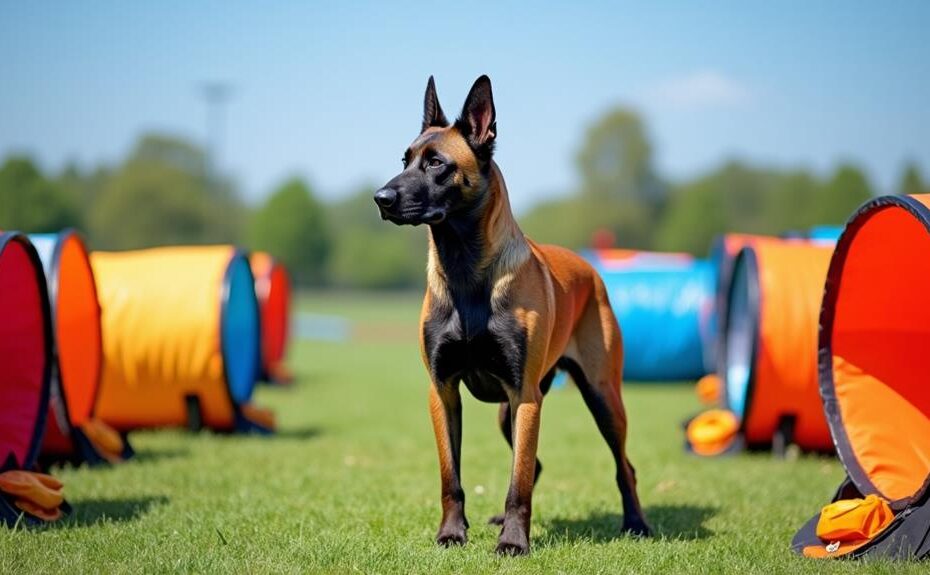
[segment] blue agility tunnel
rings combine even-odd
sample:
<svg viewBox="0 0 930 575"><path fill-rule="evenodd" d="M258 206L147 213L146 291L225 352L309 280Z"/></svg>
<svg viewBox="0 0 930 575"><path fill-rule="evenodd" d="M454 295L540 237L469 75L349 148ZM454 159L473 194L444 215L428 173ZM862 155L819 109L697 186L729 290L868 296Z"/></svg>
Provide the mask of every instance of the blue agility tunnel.
<svg viewBox="0 0 930 575"><path fill-rule="evenodd" d="M844 226L818 226L811 229L808 234L808 239L814 242L822 242L835 245L844 230Z"/></svg>
<svg viewBox="0 0 930 575"><path fill-rule="evenodd" d="M612 307L621 326L624 344L624 379L636 381L660 381L695 380L711 372L713 367L715 330L714 303L716 284L716 270L709 261L695 259L689 255L618 250L601 250L584 254L604 279Z"/></svg>

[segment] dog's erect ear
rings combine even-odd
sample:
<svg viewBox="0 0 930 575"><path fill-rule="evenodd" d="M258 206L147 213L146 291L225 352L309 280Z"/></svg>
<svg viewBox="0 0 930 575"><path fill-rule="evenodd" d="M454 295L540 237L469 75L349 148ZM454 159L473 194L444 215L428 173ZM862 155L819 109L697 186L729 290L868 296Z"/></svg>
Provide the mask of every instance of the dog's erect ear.
<svg viewBox="0 0 930 575"><path fill-rule="evenodd" d="M469 143L476 152L485 151L489 157L496 137L496 116L490 79L485 74L476 80L467 97L461 114L456 124Z"/></svg>
<svg viewBox="0 0 930 575"><path fill-rule="evenodd" d="M441 108L436 91L433 76L430 76L428 82L424 98L424 104L423 121L421 129L421 133L432 127L447 127L449 124Z"/></svg>

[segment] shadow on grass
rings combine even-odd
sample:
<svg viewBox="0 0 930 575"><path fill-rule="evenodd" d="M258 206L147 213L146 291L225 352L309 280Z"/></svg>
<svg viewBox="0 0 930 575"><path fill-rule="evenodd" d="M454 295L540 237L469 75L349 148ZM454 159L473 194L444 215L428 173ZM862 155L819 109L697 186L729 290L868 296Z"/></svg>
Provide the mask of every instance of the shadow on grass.
<svg viewBox="0 0 930 575"><path fill-rule="evenodd" d="M165 460L180 458L188 456L191 452L186 448L171 448L173 449L151 450L136 450L130 461L140 463L153 463Z"/></svg>
<svg viewBox="0 0 930 575"><path fill-rule="evenodd" d="M266 437L272 440L276 438L302 440L314 439L322 435L323 431L320 427L310 426L311 427L295 428L289 428L277 430L274 433L267 436Z"/></svg>
<svg viewBox="0 0 930 575"><path fill-rule="evenodd" d="M89 499L74 503L71 515L63 521L54 524L55 528L70 528L91 526L105 521L122 523L140 519L154 507L167 504L169 500L166 496L147 496L143 497L116 499Z"/></svg>
<svg viewBox="0 0 930 575"><path fill-rule="evenodd" d="M712 537L715 533L703 524L718 513L719 509L714 507L691 505L658 505L645 508L644 512L657 538L680 540L698 540ZM554 544L583 540L601 543L625 537L620 530L623 521L621 513L596 512L585 518L555 518L545 525L548 539Z"/></svg>

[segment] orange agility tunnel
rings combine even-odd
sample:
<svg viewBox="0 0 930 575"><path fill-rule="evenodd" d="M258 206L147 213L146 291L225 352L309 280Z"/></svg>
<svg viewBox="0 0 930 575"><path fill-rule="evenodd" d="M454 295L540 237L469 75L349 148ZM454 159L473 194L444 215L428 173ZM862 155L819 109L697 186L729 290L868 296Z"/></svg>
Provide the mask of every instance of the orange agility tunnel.
<svg viewBox="0 0 930 575"><path fill-rule="evenodd" d="M255 280L255 291L259 303L261 327L261 372L264 380L279 383L289 383L294 378L284 363L290 330L290 314L291 282L286 268L266 252L254 252L249 259Z"/></svg>
<svg viewBox="0 0 930 575"><path fill-rule="evenodd" d="M830 506L816 516L797 534L792 546L797 552L814 557L858 557L866 555L890 558L922 558L930 556L930 365L925 357L930 346L930 306L926 305L930 288L930 194L906 197L890 196L869 201L853 215L839 241L828 271L820 320L819 371L823 407L837 451L848 476ZM871 510L860 513L853 529L829 533L824 526L833 524L831 510L837 506ZM872 508L885 509L877 522Z"/></svg>
<svg viewBox="0 0 930 575"><path fill-rule="evenodd" d="M61 484L49 476L31 473L37 461L45 428L50 391L52 356L52 330L46 283L39 256L27 237L20 233L0 233L0 480L0 523L12 526L21 522L30 525L58 518L69 509L61 496Z"/></svg>
<svg viewBox="0 0 930 575"><path fill-rule="evenodd" d="M131 456L132 451L125 439L94 417L94 408L100 381L102 362L102 343L99 305L94 277L86 247L81 237L73 231L66 230L56 234L34 234L29 237L42 261L47 282L53 330L54 354L49 411L41 453L43 464L65 460L95 464L122 460Z"/></svg>
<svg viewBox="0 0 930 575"><path fill-rule="evenodd" d="M757 241L743 248L734 261L723 316L721 344L722 370L721 404L729 414L699 416L688 425L689 446L699 454L712 455L746 446L754 448L771 448L777 453L783 453L788 444L795 444L804 450L827 451L832 449L832 441L821 407L817 375L817 353L818 319L825 278L833 247L793 241ZM714 444L714 449L703 449L707 437ZM701 426L713 428L712 434Z"/></svg>
<svg viewBox="0 0 930 575"><path fill-rule="evenodd" d="M121 431L148 427L184 426L197 430L204 426L219 431L271 431L270 415L249 404L260 369L260 319L251 269L246 254L231 246L181 246L122 252L94 252L91 258L101 305L104 359L102 380L96 407L98 418Z"/></svg>

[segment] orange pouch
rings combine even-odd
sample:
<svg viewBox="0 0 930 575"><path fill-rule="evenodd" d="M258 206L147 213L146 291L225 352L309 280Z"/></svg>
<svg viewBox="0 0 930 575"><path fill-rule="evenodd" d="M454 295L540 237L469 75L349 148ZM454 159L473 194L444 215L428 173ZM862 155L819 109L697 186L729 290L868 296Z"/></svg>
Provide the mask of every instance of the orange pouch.
<svg viewBox="0 0 930 575"><path fill-rule="evenodd" d="M887 502L873 494L861 499L840 500L825 506L822 511L816 529L816 535L826 542L842 542L870 540L883 531L894 519L894 515Z"/></svg>

